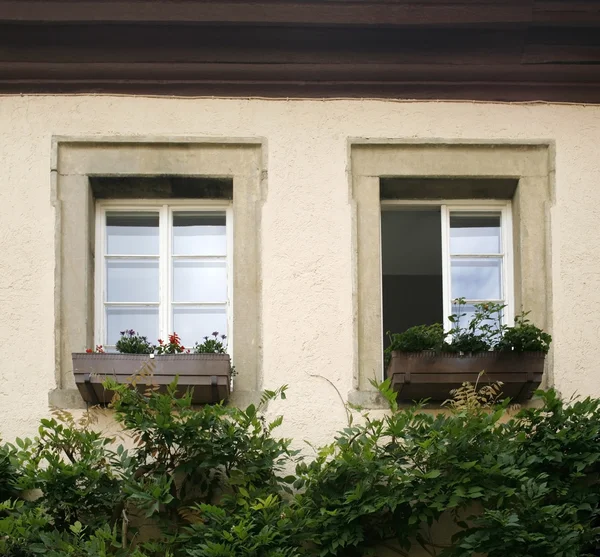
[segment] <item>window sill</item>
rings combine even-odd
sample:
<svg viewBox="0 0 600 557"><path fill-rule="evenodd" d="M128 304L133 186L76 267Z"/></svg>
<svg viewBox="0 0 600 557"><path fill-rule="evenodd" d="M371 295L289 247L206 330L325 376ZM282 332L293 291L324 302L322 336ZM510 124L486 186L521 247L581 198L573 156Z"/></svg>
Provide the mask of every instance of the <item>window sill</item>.
<svg viewBox="0 0 600 557"><path fill-rule="evenodd" d="M389 410L389 404L381 394L377 391L373 391L353 390L348 393L348 403L353 406L366 410Z"/></svg>
<svg viewBox="0 0 600 557"><path fill-rule="evenodd" d="M48 392L48 403L51 408L55 408L63 410L87 410L91 405L85 402L80 392L77 388L66 388L60 389L56 388ZM245 409L251 404L258 406L262 395L261 391L232 391L227 404L234 407Z"/></svg>
<svg viewBox="0 0 600 557"><path fill-rule="evenodd" d="M83 399L78 389L74 388L71 389L67 388L58 388L48 392L48 403L51 408L55 408L63 410L69 410L86 409L88 406Z"/></svg>

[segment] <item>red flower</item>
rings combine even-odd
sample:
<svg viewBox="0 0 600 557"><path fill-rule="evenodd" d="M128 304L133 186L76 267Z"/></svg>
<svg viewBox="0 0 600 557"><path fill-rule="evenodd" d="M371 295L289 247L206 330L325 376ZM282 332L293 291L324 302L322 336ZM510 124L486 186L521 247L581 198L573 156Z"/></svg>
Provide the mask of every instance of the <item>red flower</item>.
<svg viewBox="0 0 600 557"><path fill-rule="evenodd" d="M91 354L89 353L94 353L94 350L90 348L87 348L86 351L86 353Z"/></svg>

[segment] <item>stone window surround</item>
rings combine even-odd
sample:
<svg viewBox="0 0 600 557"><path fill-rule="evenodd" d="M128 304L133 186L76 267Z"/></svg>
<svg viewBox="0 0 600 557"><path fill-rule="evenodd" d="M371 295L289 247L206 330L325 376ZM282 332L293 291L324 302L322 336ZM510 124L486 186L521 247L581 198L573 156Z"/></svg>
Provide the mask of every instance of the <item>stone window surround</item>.
<svg viewBox="0 0 600 557"><path fill-rule="evenodd" d="M552 304L550 210L554 200L554 145L552 141L513 142L509 141L397 140L357 140L349 140L348 148L350 161L349 181L352 216L354 359L353 389L349 394L349 402L368 408L385 408L384 402L370 382L371 378L380 380L383 366L382 355L381 258L380 233L381 216L380 178L418 178L517 179L518 185L512 198L514 259L515 314L524 309L531 312L530 318L546 331L552 332ZM552 385L552 350L546 361L545 385Z"/></svg>
<svg viewBox="0 0 600 557"><path fill-rule="evenodd" d="M49 404L61 408L85 408L84 403L76 387L72 371L71 354L94 344L94 226L95 202L89 180L89 176L184 176L233 179L233 200L234 225L233 264L236 270L233 282L233 360L239 372L235 379L231 403L242 406L255 401L262 384L261 295L260 239L262 206L266 196L266 148L262 139L182 138L116 138L111 137L75 138L54 137L52 153L52 199L55 209L55 376L57 388L49 393Z"/></svg>

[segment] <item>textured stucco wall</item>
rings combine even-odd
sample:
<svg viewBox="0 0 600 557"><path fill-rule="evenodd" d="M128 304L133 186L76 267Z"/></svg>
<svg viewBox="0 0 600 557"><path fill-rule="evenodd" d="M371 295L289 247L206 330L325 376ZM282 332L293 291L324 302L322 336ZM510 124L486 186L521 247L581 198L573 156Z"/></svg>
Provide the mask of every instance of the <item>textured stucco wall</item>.
<svg viewBox="0 0 600 557"><path fill-rule="evenodd" d="M263 359L265 387L290 384L288 400L271 410L285 412L283 434L324 444L345 421L343 401L327 378L344 398L352 387L353 355L351 213L348 178L348 138L396 139L535 140L556 142L556 200L551 212L554 358L555 385L567 396L575 392L600 396L600 262L600 235L596 234L600 213L600 106L513 105L431 102L206 100L75 96L56 97L10 96L0 98L0 328L0 434L6 439L34 432L38 418L48 413L48 392L55 387L54 314L55 217L51 197L50 168L53 136L149 136L166 138L179 136L265 138L268 164L267 196L262 219Z"/></svg>

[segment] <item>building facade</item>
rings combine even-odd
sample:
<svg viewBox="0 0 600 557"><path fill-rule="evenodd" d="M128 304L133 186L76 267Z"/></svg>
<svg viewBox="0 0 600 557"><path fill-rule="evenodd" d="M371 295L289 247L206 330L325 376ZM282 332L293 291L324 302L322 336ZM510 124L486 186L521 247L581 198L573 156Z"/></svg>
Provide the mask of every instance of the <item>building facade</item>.
<svg viewBox="0 0 600 557"><path fill-rule="evenodd" d="M283 435L325 444L346 421L345 402L385 409L369 379L382 379L384 331L448 317L455 296L507 303L507 320L523 309L554 338L542 385L555 387L563 395L600 395L597 339L600 326L600 240L594 232L599 222L600 131L599 8L592 2L476 2L468 9L452 1L415 6L409 2L253 3L225 3L91 2L63 5L27 1L0 3L0 162L2 223L0 277L4 318L1 323L0 434L6 440L32 432L51 407L86 408L74 382L70 354L100 344L112 346L120 328L134 328L154 338L178 330L188 344L215 330L227 333L236 370L231 403L254 401L259 390L289 384L289 398L269 411L284 413ZM466 248L457 254L442 247L454 233L467 235ZM480 231L486 247L468 242L472 229Z"/></svg>

